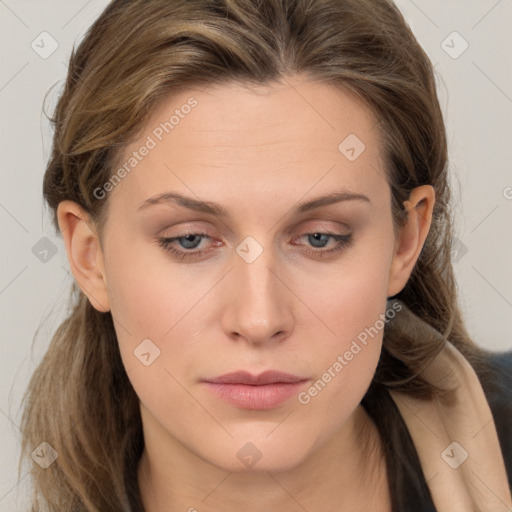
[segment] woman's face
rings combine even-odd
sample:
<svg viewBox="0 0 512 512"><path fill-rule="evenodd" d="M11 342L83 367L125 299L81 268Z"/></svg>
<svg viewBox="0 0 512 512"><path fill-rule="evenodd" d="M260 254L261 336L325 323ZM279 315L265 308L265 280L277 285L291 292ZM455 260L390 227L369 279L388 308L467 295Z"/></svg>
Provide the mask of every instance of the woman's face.
<svg viewBox="0 0 512 512"><path fill-rule="evenodd" d="M384 171L376 120L356 97L337 88L295 77L281 84L251 89L235 84L188 90L159 104L141 135L123 153L116 168L118 178L94 193L110 203L102 239L102 270L124 365L140 401L146 444L178 450L230 471L286 469L295 467L337 435L348 425L371 381L380 355L387 297L399 292L405 283L394 277L395 240L392 226L390 189ZM277 374L251 387L239 377L212 383L224 375L241 371L256 376L268 371L292 374L293 384Z"/></svg>

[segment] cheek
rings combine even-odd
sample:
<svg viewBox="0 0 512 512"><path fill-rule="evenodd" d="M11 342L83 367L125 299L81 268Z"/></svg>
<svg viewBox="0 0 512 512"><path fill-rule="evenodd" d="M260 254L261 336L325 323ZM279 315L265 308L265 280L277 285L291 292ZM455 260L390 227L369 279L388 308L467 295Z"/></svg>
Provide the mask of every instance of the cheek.
<svg viewBox="0 0 512 512"><path fill-rule="evenodd" d="M346 421L360 403L372 381L380 356L385 325L386 301L385 279L377 280L379 276L369 272L365 278L351 278L337 288L330 301L326 299L325 295L319 294L315 303L323 312L322 319L334 333L323 336L315 343L316 350L310 353L316 375L310 386L297 396L298 405L306 414L311 429L320 433L323 438L327 439Z"/></svg>
<svg viewBox="0 0 512 512"><path fill-rule="evenodd" d="M297 279L294 284L299 295L307 298L307 302L312 305L314 312L318 314L318 319L329 329L323 329L324 345L339 349L343 347L367 328L372 327L384 312L386 305L390 259L380 255L387 253L383 247L374 248L355 252L333 271L326 275L318 274ZM306 329L311 328L305 325Z"/></svg>
<svg viewBox="0 0 512 512"><path fill-rule="evenodd" d="M315 292L309 294L308 300L318 314L319 322L311 322L311 318L304 327L309 333L307 338L314 341L316 351L312 356L315 365L316 381L298 400L300 404L323 411L317 417L341 417L353 410L362 398L372 379L380 356L386 319L387 288L390 259L380 256L388 251L385 247L374 247L365 254L359 253L349 260L327 279L322 279L322 286L313 287L312 281L304 285L300 293L306 293L306 287Z"/></svg>
<svg viewBox="0 0 512 512"><path fill-rule="evenodd" d="M157 417L164 423L172 418L173 428L180 432L180 422L176 420L176 410L185 417L197 414L193 407L195 403L185 391L180 383L186 384L182 376L191 373L190 356L192 326L190 318L194 317L194 304L200 291L188 289L186 293L182 293L182 284L178 278L168 281L164 275L154 267L150 269L142 265L137 265L135 257L132 265L118 268L112 273L110 282L112 297L111 305L122 361L132 385L141 402Z"/></svg>
<svg viewBox="0 0 512 512"><path fill-rule="evenodd" d="M132 336L133 342L147 338L160 339L172 326L188 302L190 287L184 292L183 283L178 272L171 274L165 260L154 247L144 240L131 240L126 236L119 235L110 239L105 261L108 280L108 290L112 314L119 325L120 342Z"/></svg>
<svg viewBox="0 0 512 512"><path fill-rule="evenodd" d="M210 308L212 299L208 293L214 287L216 278L213 274L192 276L184 272L175 263L171 263L164 257L154 258L155 251L149 251L147 244L138 248L132 244L130 251L122 251L120 240L112 240L106 267L108 276L108 293L121 355L126 370L138 395L150 404L154 399L156 390L164 389L178 394L182 391L169 374L175 375L181 383L183 375L189 375L193 372L195 359L191 356L198 350L195 342L196 332L205 321L205 309Z"/></svg>

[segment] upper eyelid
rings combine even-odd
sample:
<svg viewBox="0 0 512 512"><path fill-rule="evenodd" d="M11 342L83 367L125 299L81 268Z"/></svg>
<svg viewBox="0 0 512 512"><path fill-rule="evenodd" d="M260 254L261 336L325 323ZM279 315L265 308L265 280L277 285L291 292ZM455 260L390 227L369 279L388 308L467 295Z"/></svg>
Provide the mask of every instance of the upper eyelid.
<svg viewBox="0 0 512 512"><path fill-rule="evenodd" d="M352 234L352 229L347 229L348 232L339 232L335 229L325 228L319 228L317 229L303 229L290 231L287 236L296 237L300 237L304 236L318 233L333 236L342 236ZM181 231L175 234L174 233L166 236L160 236L159 238L173 239L182 238L192 235L201 236L202 238L206 237L211 239L215 239L216 237L206 232L206 230L197 229L193 230L187 230ZM242 239L245 237L241 237Z"/></svg>
<svg viewBox="0 0 512 512"><path fill-rule="evenodd" d="M351 232L352 228L345 222L324 219L310 219L298 223L299 227L295 225L292 227L286 228L285 232L287 236L296 236L300 234L311 234L317 232L334 232L334 234L346 234L344 233L337 233L337 230L344 230ZM189 227L191 226L179 227L180 224L186 224L190 222L204 222L201 220L193 220L166 227L159 230L160 233L173 229L177 232L164 237L171 238L185 236L191 234L195 234L204 233L213 238L216 236L209 234L212 228L204 228L200 226ZM337 227L325 226L322 225L318 226L317 223L324 223L326 222L337 225ZM230 235L234 235L230 228L229 230ZM310 223L315 224L314 226L310 227ZM244 237L247 235L238 235Z"/></svg>

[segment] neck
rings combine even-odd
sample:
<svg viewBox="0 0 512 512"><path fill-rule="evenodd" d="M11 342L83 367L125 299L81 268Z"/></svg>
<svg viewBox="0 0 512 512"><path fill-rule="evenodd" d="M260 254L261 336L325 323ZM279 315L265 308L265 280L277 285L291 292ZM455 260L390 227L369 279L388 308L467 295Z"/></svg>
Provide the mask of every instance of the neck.
<svg viewBox="0 0 512 512"><path fill-rule="evenodd" d="M237 473L223 470L192 453L176 440L164 445L158 436L148 439L138 469L138 481L145 512L155 512L186 511L190 512L239 511L241 503L246 512L257 512L264 510L296 511L300 509L335 512L367 509L382 512L391 512L385 462L377 429L363 408L359 406L341 431L332 436L320 449L289 471Z"/></svg>

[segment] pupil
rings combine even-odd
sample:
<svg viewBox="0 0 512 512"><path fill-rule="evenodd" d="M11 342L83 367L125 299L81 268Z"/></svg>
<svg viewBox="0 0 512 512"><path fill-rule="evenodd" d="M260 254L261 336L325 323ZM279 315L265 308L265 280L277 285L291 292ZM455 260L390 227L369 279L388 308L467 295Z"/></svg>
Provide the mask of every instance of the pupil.
<svg viewBox="0 0 512 512"><path fill-rule="evenodd" d="M184 237L182 237L185 241L184 247L189 248L194 248L194 242L193 242L196 237L197 239L197 235L196 235L190 234L192 235L187 235ZM197 244L197 243L195 244L196 246Z"/></svg>
<svg viewBox="0 0 512 512"><path fill-rule="evenodd" d="M313 239L318 242L319 240L320 242L321 238L327 236L325 235L320 233L316 233L312 235ZM321 244L319 245L315 245L315 243L311 244L314 245L316 247L320 247L323 245ZM325 244L325 238L324 240L324 246Z"/></svg>

